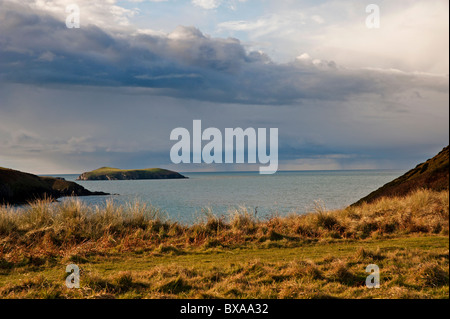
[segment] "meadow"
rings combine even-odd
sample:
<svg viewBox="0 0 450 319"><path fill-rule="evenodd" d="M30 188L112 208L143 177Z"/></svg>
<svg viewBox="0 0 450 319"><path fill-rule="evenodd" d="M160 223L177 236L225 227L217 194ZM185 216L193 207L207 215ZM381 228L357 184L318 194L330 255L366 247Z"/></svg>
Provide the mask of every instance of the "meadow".
<svg viewBox="0 0 450 319"><path fill-rule="evenodd" d="M0 298L264 298L449 298L449 192L445 191L419 190L405 197L382 198L370 204L364 204L328 212L321 203L317 202L313 211L304 215L275 216L262 220L244 208L235 210L224 216L216 216L211 210L205 209L201 218L191 226L162 218L164 214L156 208L137 201L124 205L108 202L105 207L87 206L76 198L56 204L49 199L36 201L21 209L5 206L0 207ZM379 265L381 275L381 289L368 289L365 284L366 268L370 264ZM67 264L77 264L80 268L81 289L68 289L65 285Z"/></svg>

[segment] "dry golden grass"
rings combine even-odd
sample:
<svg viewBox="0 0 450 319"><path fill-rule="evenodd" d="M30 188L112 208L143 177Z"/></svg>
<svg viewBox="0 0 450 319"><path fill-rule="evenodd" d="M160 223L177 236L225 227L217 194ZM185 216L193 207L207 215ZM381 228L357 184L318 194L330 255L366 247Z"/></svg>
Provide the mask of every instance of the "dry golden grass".
<svg viewBox="0 0 450 319"><path fill-rule="evenodd" d="M160 211L143 203L137 202L122 206L109 202L103 208L87 206L75 198L61 203L53 203L49 200L39 200L20 210L5 206L0 207L0 260L16 263L25 257L32 258L114 252L123 252L139 250L159 250L169 249L174 253L185 248L198 247L210 248L219 247L232 248L250 244L259 245L274 245L278 242L291 246L313 241L340 240L355 240L369 238L386 238L418 233L449 235L449 191L439 192L420 190L406 197L379 200L374 203L328 212L318 205L314 212L304 215L292 215L285 217L276 217L263 221L258 220L244 209L231 212L228 218L214 216L211 211L206 211L204 219L194 225L188 226L162 219Z"/></svg>
<svg viewBox="0 0 450 319"><path fill-rule="evenodd" d="M448 298L448 259L449 193L420 190L406 197L382 199L374 203L333 211L325 211L320 205L316 205L315 211L305 215L276 216L267 220L258 220L244 209L231 212L228 217L217 217L209 210L205 210L204 218L193 225L184 225L163 219L159 210L138 202L120 206L110 202L103 208L87 206L77 199L56 203L46 200L37 201L19 210L6 206L0 207L0 275L0 298L107 298L111 297L132 298L366 298ZM382 291L375 292L364 287L365 268L370 262L383 266L385 287ZM81 265L83 278L82 289L68 291L63 284L66 275L64 266L70 263ZM222 255L230 253L233 258L243 257L234 263ZM292 252L306 254L306 258L292 258ZM140 265L148 263L152 266L147 270L139 269ZM442 238L447 238L447 244L443 244ZM407 238L417 238L417 243Z"/></svg>
<svg viewBox="0 0 450 319"><path fill-rule="evenodd" d="M122 256L120 266L111 268L111 263L98 261L81 265L81 289L67 289L64 285L64 267L55 267L49 272L34 270L21 275L19 279L13 277L5 284L0 286L0 298L229 298L276 299L347 298L448 298L448 250L440 249L436 252L403 248L376 252L371 250L355 251L347 256L334 257L330 256L320 257L313 260L294 259L290 261L263 261L259 259L228 263L221 261L206 267L203 262L192 257L188 265L165 262L146 269L136 269L136 262L142 261L127 255ZM381 289L369 289L364 286L367 274L364 270L367 265L375 261L371 256L378 256L375 260L382 270L381 275Z"/></svg>

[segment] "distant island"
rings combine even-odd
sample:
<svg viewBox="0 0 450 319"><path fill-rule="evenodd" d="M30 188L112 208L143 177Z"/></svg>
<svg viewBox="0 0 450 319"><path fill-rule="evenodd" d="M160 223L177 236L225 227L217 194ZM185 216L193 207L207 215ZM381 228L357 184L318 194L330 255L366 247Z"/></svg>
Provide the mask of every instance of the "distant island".
<svg viewBox="0 0 450 319"><path fill-rule="evenodd" d="M442 151L432 158L416 166L416 167L400 177L388 183L360 200L352 205L358 205L364 202L371 203L383 197L388 197L405 196L418 189L427 189L437 191L449 190L449 145L442 150Z"/></svg>
<svg viewBox="0 0 450 319"><path fill-rule="evenodd" d="M124 170L115 168L107 167L103 167L96 170L90 172L86 172L80 175L77 180L89 181L96 180L139 180L162 179L185 179L188 178L176 172L168 170L157 168L144 169Z"/></svg>
<svg viewBox="0 0 450 319"><path fill-rule="evenodd" d="M92 192L74 182L67 181L62 178L39 176L28 173L21 172L16 170L0 167L0 205L5 204L20 204L47 197L55 199L66 196L82 196L105 195L109 195L108 193L100 192Z"/></svg>

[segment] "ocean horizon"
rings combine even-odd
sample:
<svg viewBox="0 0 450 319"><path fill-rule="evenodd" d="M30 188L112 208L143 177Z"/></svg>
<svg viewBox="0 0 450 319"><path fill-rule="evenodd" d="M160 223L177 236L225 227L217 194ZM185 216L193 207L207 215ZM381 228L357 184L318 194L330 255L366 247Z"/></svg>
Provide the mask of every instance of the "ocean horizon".
<svg viewBox="0 0 450 319"><path fill-rule="evenodd" d="M390 181L402 175L407 170L389 169L381 170L326 170L304 171L280 171L273 175L261 175L257 172L181 172L189 179L177 180L131 180L109 181L75 181L79 174L50 174L45 176L62 177L69 181L74 181L91 191L101 191L116 195L79 197L81 201L88 205L104 206L110 200L117 204L125 204L136 201L150 205L160 209L162 217L185 224L192 224L205 217L205 210L217 216L227 216L235 210L245 210L261 219L267 219L273 216L285 216L291 213L304 214L313 211L315 206L319 205L328 210L345 208ZM61 202L69 198L61 198Z"/></svg>

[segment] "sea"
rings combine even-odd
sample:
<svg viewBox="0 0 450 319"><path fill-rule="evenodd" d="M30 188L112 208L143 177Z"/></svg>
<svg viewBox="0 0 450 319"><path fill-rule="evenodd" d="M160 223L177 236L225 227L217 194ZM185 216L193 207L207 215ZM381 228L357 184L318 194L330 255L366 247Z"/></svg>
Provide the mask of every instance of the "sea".
<svg viewBox="0 0 450 319"><path fill-rule="evenodd" d="M303 214L313 211L317 205L328 210L344 208L360 199L390 181L402 175L406 171L398 170L359 170L345 171L282 171L272 175L261 175L257 172L235 172L181 173L189 179L168 180L82 181L76 181L77 175L50 175L56 177L62 177L69 181L75 181L89 190L106 192L115 195L107 196L97 196L79 197L80 200L89 205L104 206L108 200L120 205L137 201L151 205L159 209L162 218L185 224L191 224L197 222L206 216L205 211L225 218L237 210L248 212L263 220L276 216L284 216L290 214ZM63 197L60 201L69 200Z"/></svg>

